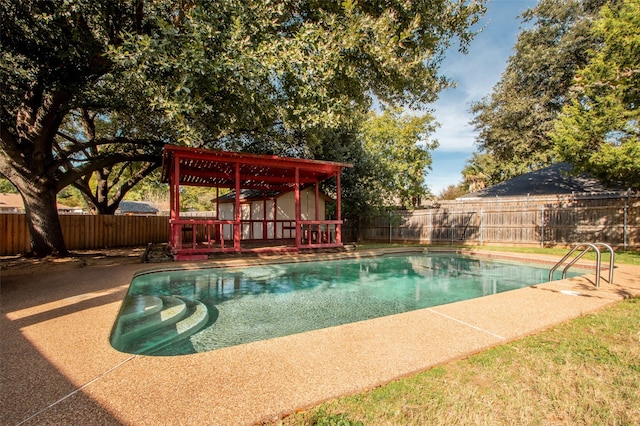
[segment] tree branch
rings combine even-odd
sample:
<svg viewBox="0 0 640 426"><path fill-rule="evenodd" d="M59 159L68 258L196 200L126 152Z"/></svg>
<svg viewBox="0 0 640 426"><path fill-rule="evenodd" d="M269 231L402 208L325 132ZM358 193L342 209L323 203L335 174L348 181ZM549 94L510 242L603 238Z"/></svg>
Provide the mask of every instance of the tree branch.
<svg viewBox="0 0 640 426"><path fill-rule="evenodd" d="M114 145L122 144L123 145L127 144L132 145L146 146L151 146L155 148L162 148L166 143L159 140L137 139L132 139L124 137L115 137L113 138L98 138L92 141L84 143L74 149L64 151L68 156L83 151L88 148L97 148L101 146Z"/></svg>
<svg viewBox="0 0 640 426"><path fill-rule="evenodd" d="M130 178L122 185L118 189L118 190L112 199L113 202L119 204L128 191L132 188L139 182L143 179L150 174L162 164L158 162L148 162L143 165L142 169L139 170Z"/></svg>
<svg viewBox="0 0 640 426"><path fill-rule="evenodd" d="M142 161L156 163L160 166L162 159L160 155L120 152L98 157L91 158L91 162L86 163L79 167L76 167L72 170L59 174L56 187L58 191L72 184L77 180L88 174L103 168L112 166L119 163L130 161Z"/></svg>
<svg viewBox="0 0 640 426"><path fill-rule="evenodd" d="M15 169L21 174L25 176L29 174L29 169L23 157L20 153L21 151L14 136L8 131L6 126L0 126L0 150L5 152L0 161L0 171L6 176L11 168ZM9 162L13 164L13 166L9 166Z"/></svg>

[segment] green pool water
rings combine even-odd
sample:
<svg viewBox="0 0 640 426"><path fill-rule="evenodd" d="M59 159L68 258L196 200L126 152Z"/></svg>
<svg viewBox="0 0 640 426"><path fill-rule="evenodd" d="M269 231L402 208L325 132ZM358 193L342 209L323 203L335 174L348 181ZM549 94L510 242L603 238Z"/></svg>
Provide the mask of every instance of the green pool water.
<svg viewBox="0 0 640 426"><path fill-rule="evenodd" d="M516 289L548 281L549 268L538 265L498 261L444 253L412 253L346 260L279 264L239 268L217 268L146 273L133 279L112 332L111 343L115 348L124 352L164 356L196 353L323 328L426 308ZM568 276L579 275L578 271L571 271Z"/></svg>

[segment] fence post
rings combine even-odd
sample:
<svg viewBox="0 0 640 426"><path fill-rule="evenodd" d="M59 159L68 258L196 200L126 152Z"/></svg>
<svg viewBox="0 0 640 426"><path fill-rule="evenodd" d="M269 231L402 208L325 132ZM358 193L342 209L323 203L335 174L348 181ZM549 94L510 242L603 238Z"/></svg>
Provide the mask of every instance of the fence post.
<svg viewBox="0 0 640 426"><path fill-rule="evenodd" d="M481 207L480 211L480 215L479 222L480 220L479 227L479 241L481 246L483 243L483 210Z"/></svg>
<svg viewBox="0 0 640 426"><path fill-rule="evenodd" d="M544 248L544 243L545 243L544 239L545 227L545 223L544 214L545 208L544 203L541 207L541 247Z"/></svg>
<svg viewBox="0 0 640 426"><path fill-rule="evenodd" d="M451 214L451 243L449 244L453 245L454 243L455 224L455 212L454 210Z"/></svg>
<svg viewBox="0 0 640 426"><path fill-rule="evenodd" d="M628 204L627 199L625 199L624 203L624 207L623 228L623 250L627 251L627 222L628 208ZM630 192L631 190L629 188L628 193L628 198L630 202Z"/></svg>

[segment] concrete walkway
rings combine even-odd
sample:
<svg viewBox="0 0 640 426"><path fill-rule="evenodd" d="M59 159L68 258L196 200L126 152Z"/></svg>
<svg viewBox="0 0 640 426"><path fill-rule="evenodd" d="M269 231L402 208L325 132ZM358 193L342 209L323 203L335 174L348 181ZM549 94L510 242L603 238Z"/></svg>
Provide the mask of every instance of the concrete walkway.
<svg viewBox="0 0 640 426"><path fill-rule="evenodd" d="M130 263L119 265L53 268L49 269L2 270L2 320L0 327L2 386L0 394L1 425L121 424L140 425L177 424L240 425L274 421L284 415L342 395L354 393L502 344L596 310L627 297L640 296L640 267L620 265L615 270L614 285L609 284L604 271L600 289L595 288L593 275L554 282L462 302L198 354L173 357L155 357L131 355L116 351L109 345L109 334L133 274L149 265ZM262 261L283 261L283 256L266 259L235 259L217 263L256 263Z"/></svg>

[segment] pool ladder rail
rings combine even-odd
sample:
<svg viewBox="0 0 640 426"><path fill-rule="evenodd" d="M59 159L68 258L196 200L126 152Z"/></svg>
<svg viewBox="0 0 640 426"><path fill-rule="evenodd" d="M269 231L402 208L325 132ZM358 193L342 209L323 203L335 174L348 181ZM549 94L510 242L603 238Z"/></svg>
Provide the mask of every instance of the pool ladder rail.
<svg viewBox="0 0 640 426"><path fill-rule="evenodd" d="M579 249L583 250L573 258L563 269L562 278L565 279L566 277L567 270L573 265L585 254L592 249L596 252L596 288L599 288L601 271L601 253L599 246L606 248L610 252L609 271L609 284L613 284L613 278L615 258L615 254L613 248L607 244L598 242L593 243L578 243L558 262L551 269L549 273L549 281L553 281L553 273L575 252Z"/></svg>

